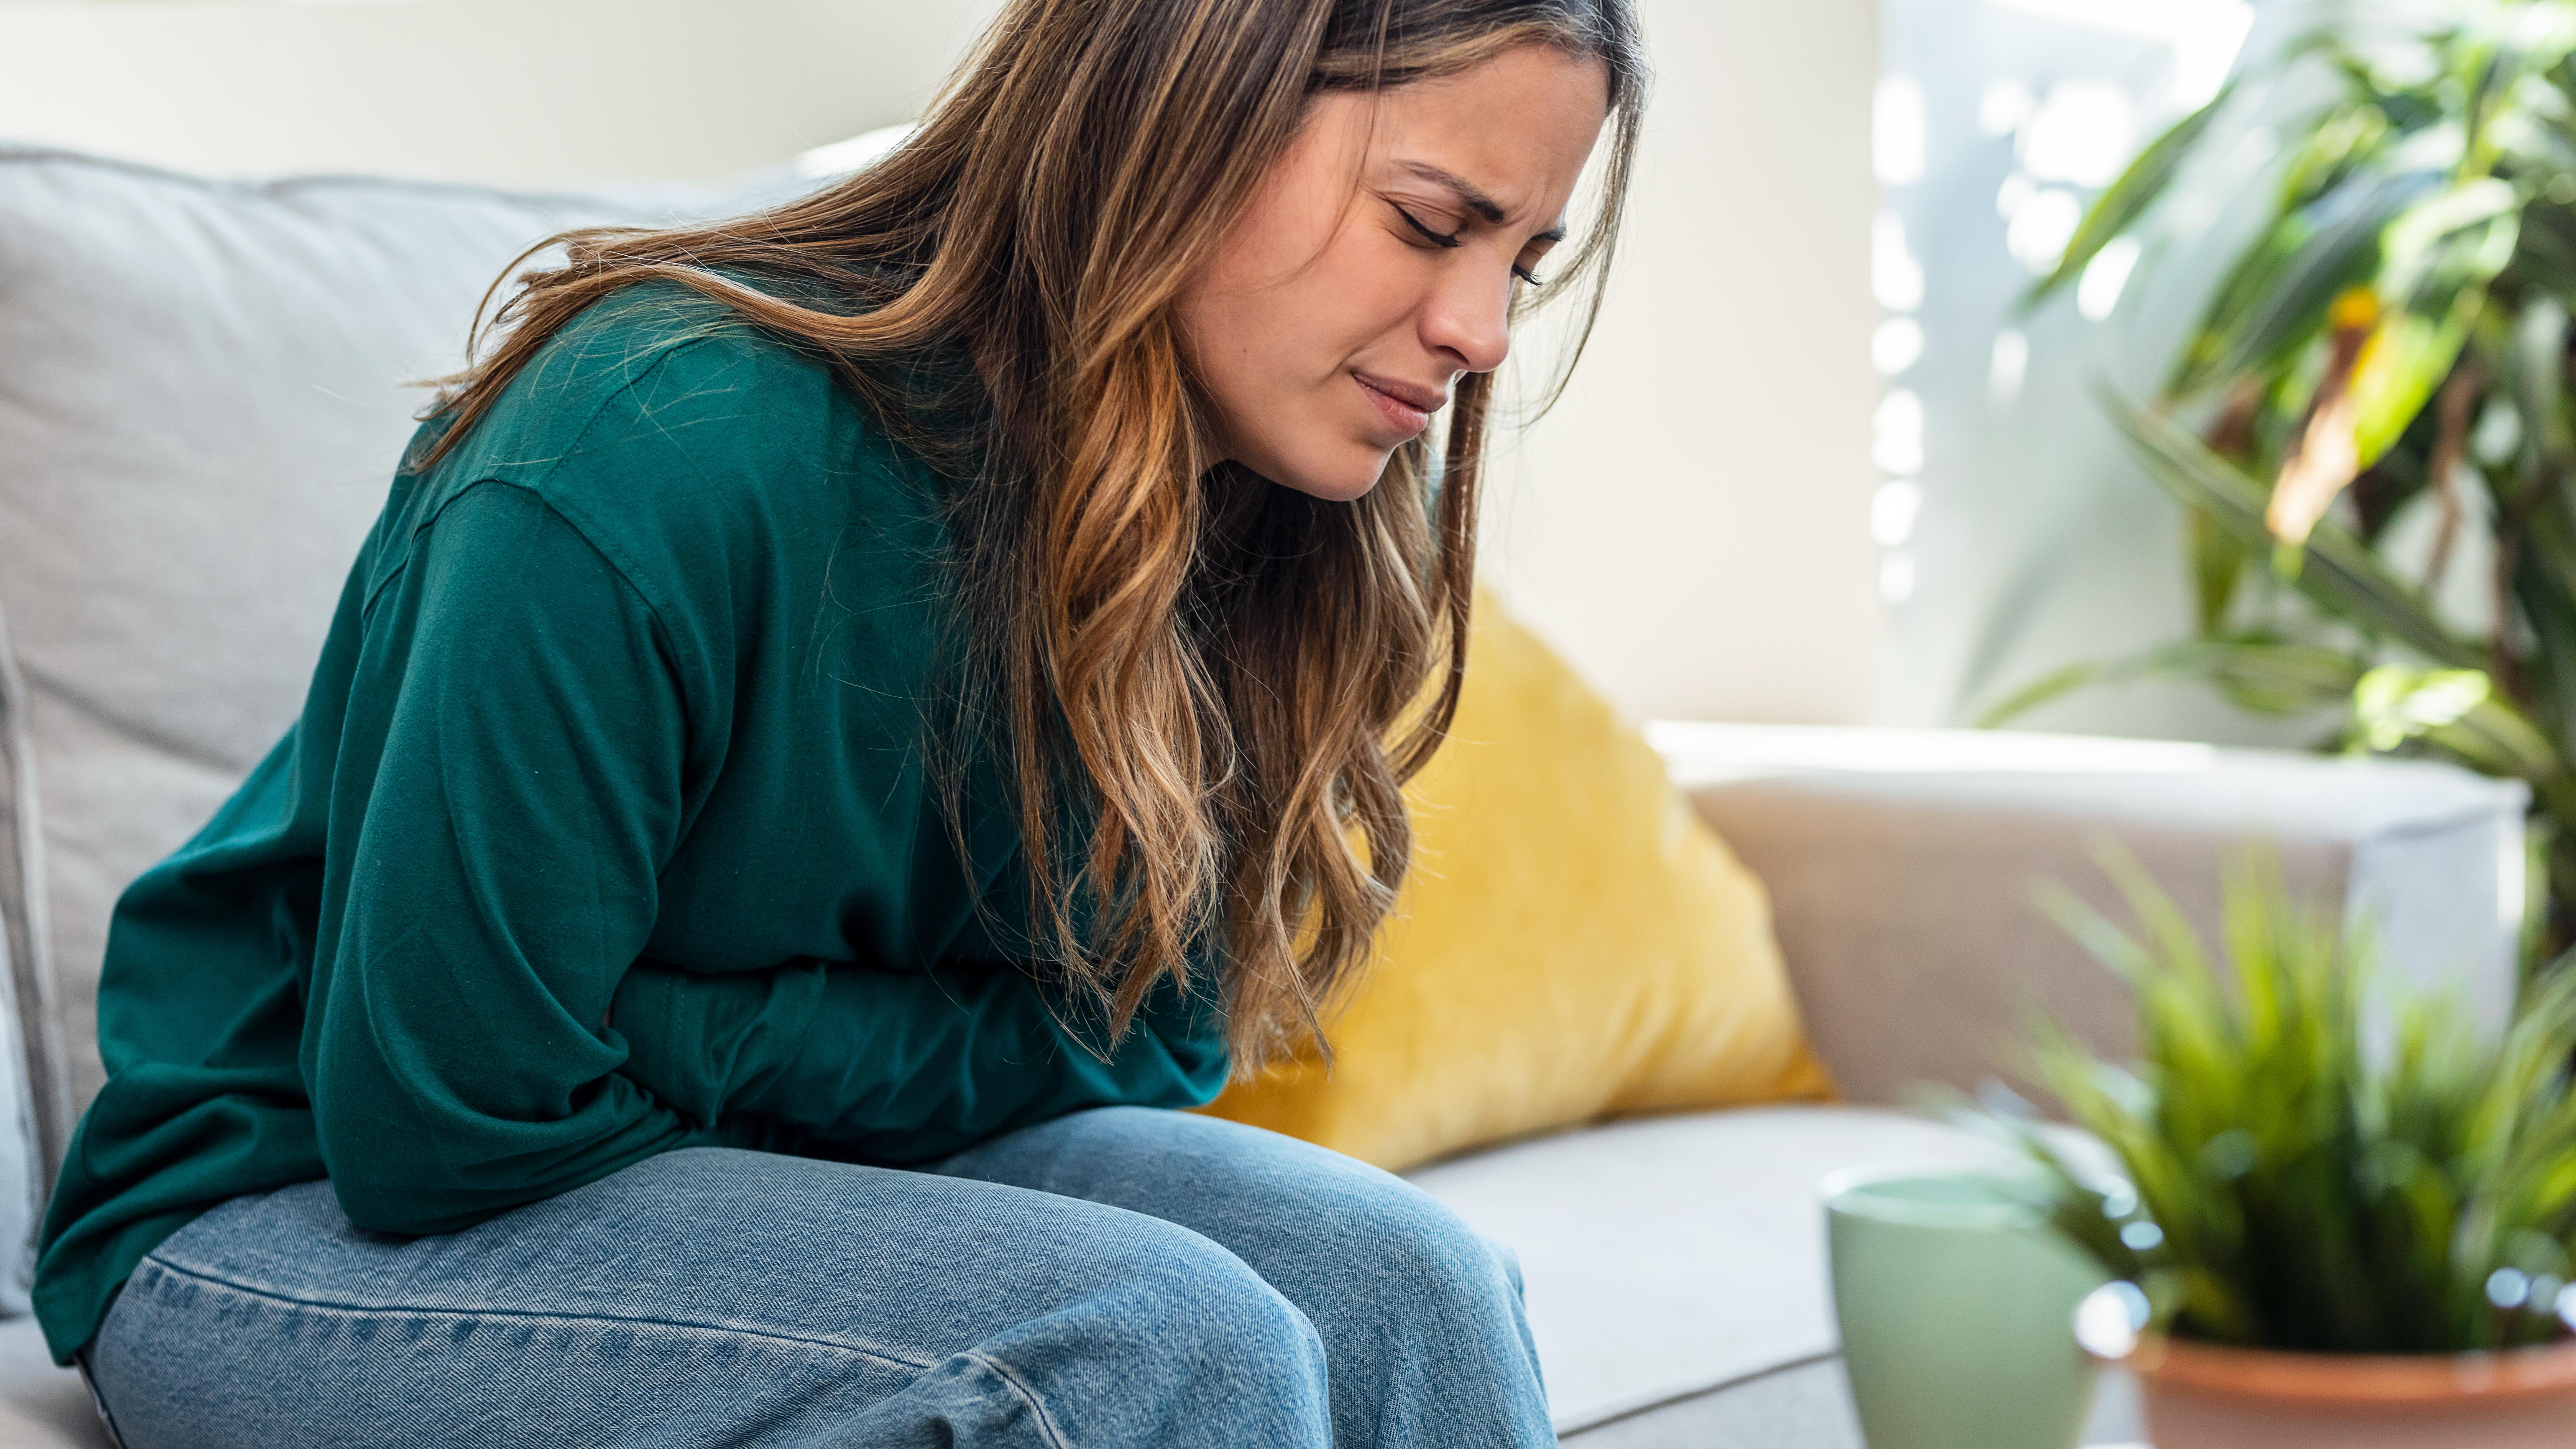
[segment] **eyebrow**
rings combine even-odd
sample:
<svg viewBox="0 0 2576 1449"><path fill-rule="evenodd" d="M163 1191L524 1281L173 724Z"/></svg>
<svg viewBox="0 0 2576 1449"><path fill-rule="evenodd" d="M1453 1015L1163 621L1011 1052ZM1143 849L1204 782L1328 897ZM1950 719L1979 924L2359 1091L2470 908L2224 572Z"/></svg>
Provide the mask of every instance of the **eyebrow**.
<svg viewBox="0 0 2576 1449"><path fill-rule="evenodd" d="M1489 195L1466 180L1443 168L1421 161L1399 162L1401 169L1453 192L1460 202L1489 224L1500 224L1507 217L1507 210ZM1553 243L1563 240L1567 233L1565 225L1561 223L1535 235L1532 240Z"/></svg>

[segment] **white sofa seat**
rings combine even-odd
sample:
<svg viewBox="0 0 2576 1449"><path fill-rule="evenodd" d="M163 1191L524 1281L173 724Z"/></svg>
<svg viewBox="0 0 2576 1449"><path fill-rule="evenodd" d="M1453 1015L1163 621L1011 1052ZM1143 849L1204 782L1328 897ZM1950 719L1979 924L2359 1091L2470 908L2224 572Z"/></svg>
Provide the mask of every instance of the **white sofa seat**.
<svg viewBox="0 0 2576 1449"><path fill-rule="evenodd" d="M2004 1154L1981 1140L1919 1118L1864 1108L1790 1106L1634 1119L1540 1138L1432 1164L1406 1175L1486 1234L1515 1248L1523 1269L1526 1301L1556 1428L1564 1436L1677 1407L1770 1374L1831 1359L1839 1343L1829 1308L1818 1181L1835 1170L1864 1165L1994 1165Z"/></svg>
<svg viewBox="0 0 2576 1449"><path fill-rule="evenodd" d="M35 1320L29 1315L0 1319L0 1444L13 1449L113 1449L78 1373L53 1365Z"/></svg>

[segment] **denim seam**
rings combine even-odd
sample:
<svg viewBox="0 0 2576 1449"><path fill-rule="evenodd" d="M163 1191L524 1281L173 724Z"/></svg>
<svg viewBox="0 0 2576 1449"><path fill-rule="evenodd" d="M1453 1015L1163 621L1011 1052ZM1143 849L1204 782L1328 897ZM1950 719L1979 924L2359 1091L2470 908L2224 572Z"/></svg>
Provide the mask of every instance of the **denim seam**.
<svg viewBox="0 0 2576 1449"><path fill-rule="evenodd" d="M651 1317L596 1313L571 1313L509 1308L443 1308L424 1306L371 1306L320 1301L269 1290L174 1264L157 1257L146 1258L147 1265L178 1277L297 1308L359 1316L415 1315L455 1318L486 1318L631 1325L735 1336L823 1349L878 1361L920 1373L933 1369L937 1362L814 1337L734 1326Z"/></svg>
<svg viewBox="0 0 2576 1449"><path fill-rule="evenodd" d="M1042 1437L1052 1449L1066 1449L1066 1441L1060 1429L1055 1425L1034 1388L1022 1381L1017 1372L999 1360L979 1350L969 1349L963 1355L986 1367L1011 1390L1026 1403Z"/></svg>

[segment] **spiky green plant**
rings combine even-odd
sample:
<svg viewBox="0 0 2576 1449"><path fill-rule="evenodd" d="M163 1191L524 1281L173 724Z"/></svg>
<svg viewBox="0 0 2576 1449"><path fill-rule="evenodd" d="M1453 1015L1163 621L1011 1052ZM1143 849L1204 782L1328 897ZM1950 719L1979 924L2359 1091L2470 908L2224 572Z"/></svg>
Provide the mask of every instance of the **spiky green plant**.
<svg viewBox="0 0 2576 1449"><path fill-rule="evenodd" d="M2340 6L2336 20L2241 74L2215 99L2165 132L2094 202L2059 264L2023 301L2036 308L2066 289L2114 239L2190 224L2160 205L2182 177L2247 145L2258 126L2286 136L2262 228L2231 265L2147 406L2105 393L2104 403L2152 477L2185 506L2197 637L2134 658L2078 665L2028 685L1986 713L1996 724L2073 687L2152 674L2198 677L2247 710L2295 716L2343 706L2330 748L2430 754L2533 786L2555 950L2576 939L2576 407L2570 400L2576 350L2576 5L2566 0L2449 0L2422 30L2389 32L2391 7ZM2487 533L2486 619L2457 618L2436 604L2443 579L2467 567L2469 531ZM2429 509L2425 555L2401 562L2389 549L2399 519ZM2301 86L2323 93L2304 113L2281 115Z"/></svg>
<svg viewBox="0 0 2576 1449"><path fill-rule="evenodd" d="M2576 1031L2576 971L2537 982L2505 1035L2482 1034L2455 997L2402 992L2374 974L2372 946L2315 906L2290 900L2274 867L2256 858L2225 882L2225 967L2214 961L2178 910L2132 862L2112 862L2143 933L2134 936L2062 894L2055 913L2136 992L2139 1060L2117 1066L2043 1021L2032 1029L2037 1076L2119 1163L2111 1177L2023 1119L1984 1116L2039 1162L2053 1221L2113 1274L2140 1284L2167 1332L2212 1344L2337 1353L2441 1353L2523 1346L2566 1335L2576 1273L2576 1100L2567 1069Z"/></svg>

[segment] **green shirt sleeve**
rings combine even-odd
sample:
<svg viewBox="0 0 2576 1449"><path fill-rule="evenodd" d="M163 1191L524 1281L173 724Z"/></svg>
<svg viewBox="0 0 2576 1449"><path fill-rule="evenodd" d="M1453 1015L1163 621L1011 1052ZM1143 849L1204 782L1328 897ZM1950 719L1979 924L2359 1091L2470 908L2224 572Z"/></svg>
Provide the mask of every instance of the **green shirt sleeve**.
<svg viewBox="0 0 2576 1449"><path fill-rule="evenodd" d="M341 751L314 980L308 1069L320 1152L351 1221L386 1232L448 1232L680 1145L769 1142L773 1124L879 1161L917 1163L1070 1110L1109 1104L1199 1106L1224 1084L1228 1062L1205 978L1186 1000L1167 978L1105 1062L1072 1033L1082 1013L1013 963L968 962L922 971L800 960L753 972L693 973L643 959L657 916L657 877L683 833L690 727L686 697L653 610L572 523L527 488L490 481L465 488L412 540L410 557L369 606Z"/></svg>
<svg viewBox="0 0 2576 1449"><path fill-rule="evenodd" d="M909 1165L956 1152L986 1137L1083 1108L1119 1104L1171 1107L1203 1106L1225 1084L1229 1060L1205 979L1185 999L1168 977L1156 984L1114 1051L1105 1041L1105 1023L1075 1028L1083 1014L1018 966L991 962L949 966L930 973L803 961L767 971L708 976L642 961L626 977L615 995L612 1029L633 1052L625 1069L706 1127L733 1113L751 1113L878 1161Z"/></svg>
<svg viewBox="0 0 2576 1449"><path fill-rule="evenodd" d="M687 717L652 614L615 569L538 496L516 485L488 481L464 488L409 540L410 556L368 603L339 747L303 1057L320 1151L344 1211L362 1228L411 1233L454 1231L505 1209L579 1186L662 1150L718 1139L617 1071L626 1053L600 1030L613 989L645 944L656 916L656 874L679 834Z"/></svg>

